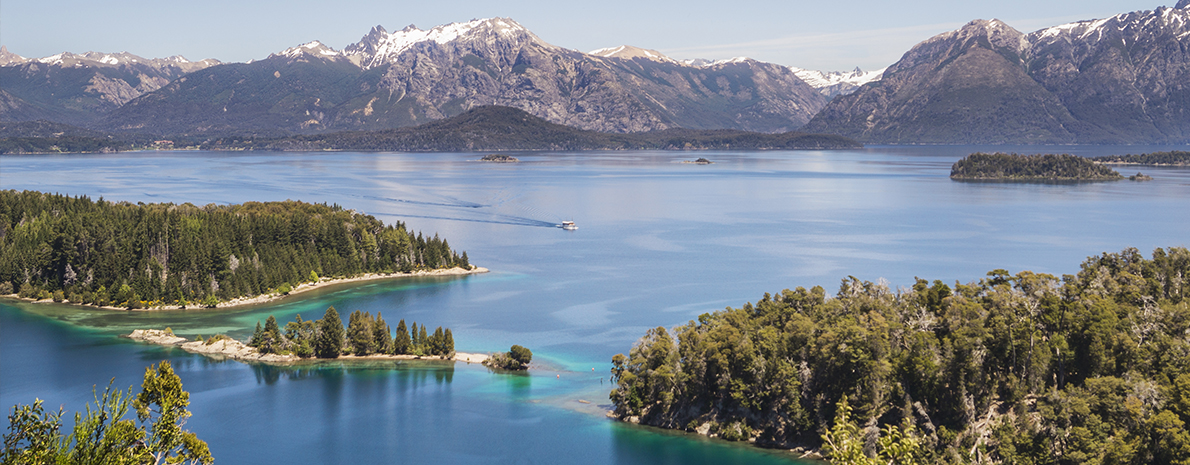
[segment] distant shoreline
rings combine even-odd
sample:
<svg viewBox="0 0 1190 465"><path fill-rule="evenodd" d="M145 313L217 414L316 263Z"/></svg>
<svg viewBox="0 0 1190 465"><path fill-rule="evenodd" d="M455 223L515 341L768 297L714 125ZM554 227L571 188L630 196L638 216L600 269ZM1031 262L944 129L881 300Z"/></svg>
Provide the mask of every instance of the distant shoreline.
<svg viewBox="0 0 1190 465"><path fill-rule="evenodd" d="M215 309L228 309L277 301L297 294L338 284L389 279L432 276L460 276L485 273L491 271L485 268L472 265L470 271L457 267L447 269L421 270L405 273L370 273L344 278L320 278L318 282L297 284L288 294L273 293L247 297L236 298L216 304ZM43 299L25 298L15 294L7 294L0 297L24 301L36 304L53 303L72 305L81 307L130 312L147 312L212 309L199 305L183 306L171 305L165 305L151 308L135 309L130 309L123 307L86 305L65 300L61 302L55 302L51 299Z"/></svg>

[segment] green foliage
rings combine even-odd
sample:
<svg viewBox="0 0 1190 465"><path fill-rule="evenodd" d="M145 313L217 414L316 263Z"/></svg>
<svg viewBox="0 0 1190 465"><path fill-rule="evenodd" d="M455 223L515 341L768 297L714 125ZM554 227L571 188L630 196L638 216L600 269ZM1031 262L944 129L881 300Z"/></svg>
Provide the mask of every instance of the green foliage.
<svg viewBox="0 0 1190 465"><path fill-rule="evenodd" d="M142 390L132 402L140 421L150 423L144 443L152 455L154 463L180 463L185 462L209 464L213 461L206 443L198 439L194 433L182 429L186 420L192 415L187 409L189 402L189 393L183 390L181 380L173 371L168 361L162 361L159 365L147 368L142 386Z"/></svg>
<svg viewBox="0 0 1190 465"><path fill-rule="evenodd" d="M953 164L950 178L958 180L1001 180L1024 181L1095 181L1118 180L1123 178L1119 173L1109 168L1082 157L1066 154L1023 155L999 153L990 154L984 153L973 153Z"/></svg>
<svg viewBox="0 0 1190 465"><path fill-rule="evenodd" d="M69 435L62 434L61 412L45 412L40 399L29 405L15 405L9 418L9 432L4 435L4 450L0 454L0 463L9 464L122 464L171 463L212 464L213 460L206 443L182 428L190 414L187 408L189 394L183 390L181 382L167 362L163 361L160 365L147 368L141 392L134 397L131 387L127 393L109 388L82 412L76 413L74 427ZM136 420L126 417L133 407L137 411Z"/></svg>
<svg viewBox="0 0 1190 465"><path fill-rule="evenodd" d="M830 298L822 288L786 290L740 307L708 314L670 331L660 327L649 331L627 353L612 357L613 390L610 395L617 417L637 417L644 424L674 428L707 424L748 427L760 444L803 445L834 441L841 457L855 457L845 440L857 434L848 424L862 425L868 432L863 444L884 463L973 461L973 454L1008 463L1176 463L1188 459L1178 428L1190 421L1190 304L1184 277L1190 275L1190 251L1184 248L1156 249L1148 260L1134 248L1087 258L1077 274L1063 276L994 270L978 282L948 284L920 279L909 289L890 290L887 286L848 277Z"/></svg>
<svg viewBox="0 0 1190 465"><path fill-rule="evenodd" d="M532 354L530 350L520 345L512 345L508 352L494 353L482 363L485 365L494 368L509 370L527 370L532 359Z"/></svg>
<svg viewBox="0 0 1190 465"><path fill-rule="evenodd" d="M277 288L277 292L283 295L287 295L293 291L292 287L287 283L283 283Z"/></svg>
<svg viewBox="0 0 1190 465"><path fill-rule="evenodd" d="M407 354L411 353L412 343L409 332L403 319L400 320L396 329L396 333L393 339L393 348L392 353L400 355L401 354Z"/></svg>
<svg viewBox="0 0 1190 465"><path fill-rule="evenodd" d="M1170 151L1166 152L1156 152L1137 155L1119 155L1094 157L1090 158L1096 162L1108 164L1130 164L1160 166L1183 166L1190 165L1190 152L1186 151Z"/></svg>
<svg viewBox="0 0 1190 465"><path fill-rule="evenodd" d="M327 310L323 318L318 321L317 328L317 334L314 346L315 355L320 358L338 358L342 351L344 346L344 330L342 321L334 307L330 306Z"/></svg>
<svg viewBox="0 0 1190 465"><path fill-rule="evenodd" d="M189 204L133 204L24 191L0 191L0 283L20 283L19 294L27 298L47 298L79 296L79 303L139 308L148 305L186 305L193 301L209 308L224 300L266 294L274 289L284 293L292 289L292 284L319 277L315 269L332 276L458 266L463 260L444 239L408 232L403 224L385 225L376 218L331 206L292 201L197 207Z"/></svg>

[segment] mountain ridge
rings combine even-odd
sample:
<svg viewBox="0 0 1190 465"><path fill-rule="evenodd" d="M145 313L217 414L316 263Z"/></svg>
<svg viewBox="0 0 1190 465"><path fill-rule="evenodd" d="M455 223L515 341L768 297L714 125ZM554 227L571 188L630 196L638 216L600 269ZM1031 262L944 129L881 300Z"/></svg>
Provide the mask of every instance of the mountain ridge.
<svg viewBox="0 0 1190 465"><path fill-rule="evenodd" d="M803 130L846 135L870 143L976 144L985 143L1063 144L1074 143L1190 143L1190 88L1182 84L1190 80L1190 9L1182 8L1161 8L1060 25L1024 34L997 20L974 20L960 29L935 36L914 46L886 71L880 81L860 87L854 94L834 98Z"/></svg>

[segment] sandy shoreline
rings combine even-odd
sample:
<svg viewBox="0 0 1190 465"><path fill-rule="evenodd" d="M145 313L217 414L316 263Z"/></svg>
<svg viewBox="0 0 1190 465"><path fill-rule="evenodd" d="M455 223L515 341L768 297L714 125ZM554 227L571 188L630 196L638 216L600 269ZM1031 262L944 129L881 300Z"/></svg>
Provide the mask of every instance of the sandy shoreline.
<svg viewBox="0 0 1190 465"><path fill-rule="evenodd" d="M263 354L241 342L230 338L221 339L208 344L204 341L193 341L162 330L150 330L138 329L123 337L138 341L157 345L178 347L186 351L216 358L225 358L242 361L263 363L277 365L290 365L302 363L313 363L339 361L408 360L443 361L458 361L470 363L481 363L489 357L485 354L456 352L453 357L447 359L431 356L399 355L387 355L379 354L363 356L343 355L335 359L301 358L295 355Z"/></svg>
<svg viewBox="0 0 1190 465"><path fill-rule="evenodd" d="M220 309L267 303L305 292L332 285L375 280L430 276L457 276L486 273L491 270L481 267L474 266L469 270L458 267L425 271L421 270L408 273L370 273L348 278L320 278L319 282L298 284L287 294L272 293L249 297L242 297L219 303L214 307ZM121 311L167 311L193 309L207 309L199 305L193 305L185 307L169 305L140 309L129 309L121 307L107 306L94 306L63 301L57 303L74 305L91 308ZM1 297L17 299L33 303L56 303L50 299L37 299L20 297L16 294L9 294Z"/></svg>

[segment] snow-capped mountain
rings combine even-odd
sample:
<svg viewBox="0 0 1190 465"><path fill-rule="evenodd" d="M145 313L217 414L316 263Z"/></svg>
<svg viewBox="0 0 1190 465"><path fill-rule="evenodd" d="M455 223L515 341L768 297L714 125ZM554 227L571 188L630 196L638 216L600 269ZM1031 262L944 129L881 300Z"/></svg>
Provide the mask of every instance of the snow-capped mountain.
<svg viewBox="0 0 1190 465"><path fill-rule="evenodd" d="M0 119L14 121L44 119L73 124L85 124L96 121L105 114L141 95L156 90L176 78L191 72L220 64L217 60L210 59L194 62L179 56L154 59L148 59L125 52L115 53L88 52L79 54L65 52L41 58L26 58L9 52L6 47L0 46L0 80L5 84L0 91Z"/></svg>
<svg viewBox="0 0 1190 465"><path fill-rule="evenodd" d="M683 65L656 52L627 46L592 55L550 45L510 18L491 18L444 25L425 30L410 26L392 33L377 25L357 42L337 51L317 41L292 47L256 62L210 68L188 76L120 108L108 120L110 129L158 130L164 132L255 131L312 132L353 129L372 130L414 125L455 115L476 106L495 105L515 107L555 123L608 132L631 132L670 128L728 128L770 132L788 131L800 127L827 101L785 67L741 58L699 68Z"/></svg>
<svg viewBox="0 0 1190 465"><path fill-rule="evenodd" d="M827 72L791 67L790 68L797 76L828 98L833 98L839 95L847 95L853 93L861 86L870 82L878 81L882 76L886 68L865 72L858 67L849 72L833 71Z"/></svg>
<svg viewBox="0 0 1190 465"><path fill-rule="evenodd" d="M588 52L589 55L610 58L632 59L639 58L667 63L676 63L678 62L655 50L645 49L628 45L622 45L617 47L603 48Z"/></svg>
<svg viewBox="0 0 1190 465"><path fill-rule="evenodd" d="M864 86L851 95L837 97L812 120L805 130L832 132L870 142L918 143L1190 143L1190 55L1190 0L1183 0L1174 8L1164 7L1060 25L1025 34L998 20L976 20L958 30L941 34L916 45L883 74L880 85Z"/></svg>
<svg viewBox="0 0 1190 465"><path fill-rule="evenodd" d="M393 63L403 54L419 44L432 43L439 45L445 45L458 41L494 45L502 41L529 43L547 48L556 48L540 39L526 28L510 18L488 18L437 26L428 30L422 30L413 25L408 26L402 30L389 33L381 26L374 27L360 42L345 47L342 54L363 68L368 69Z"/></svg>

